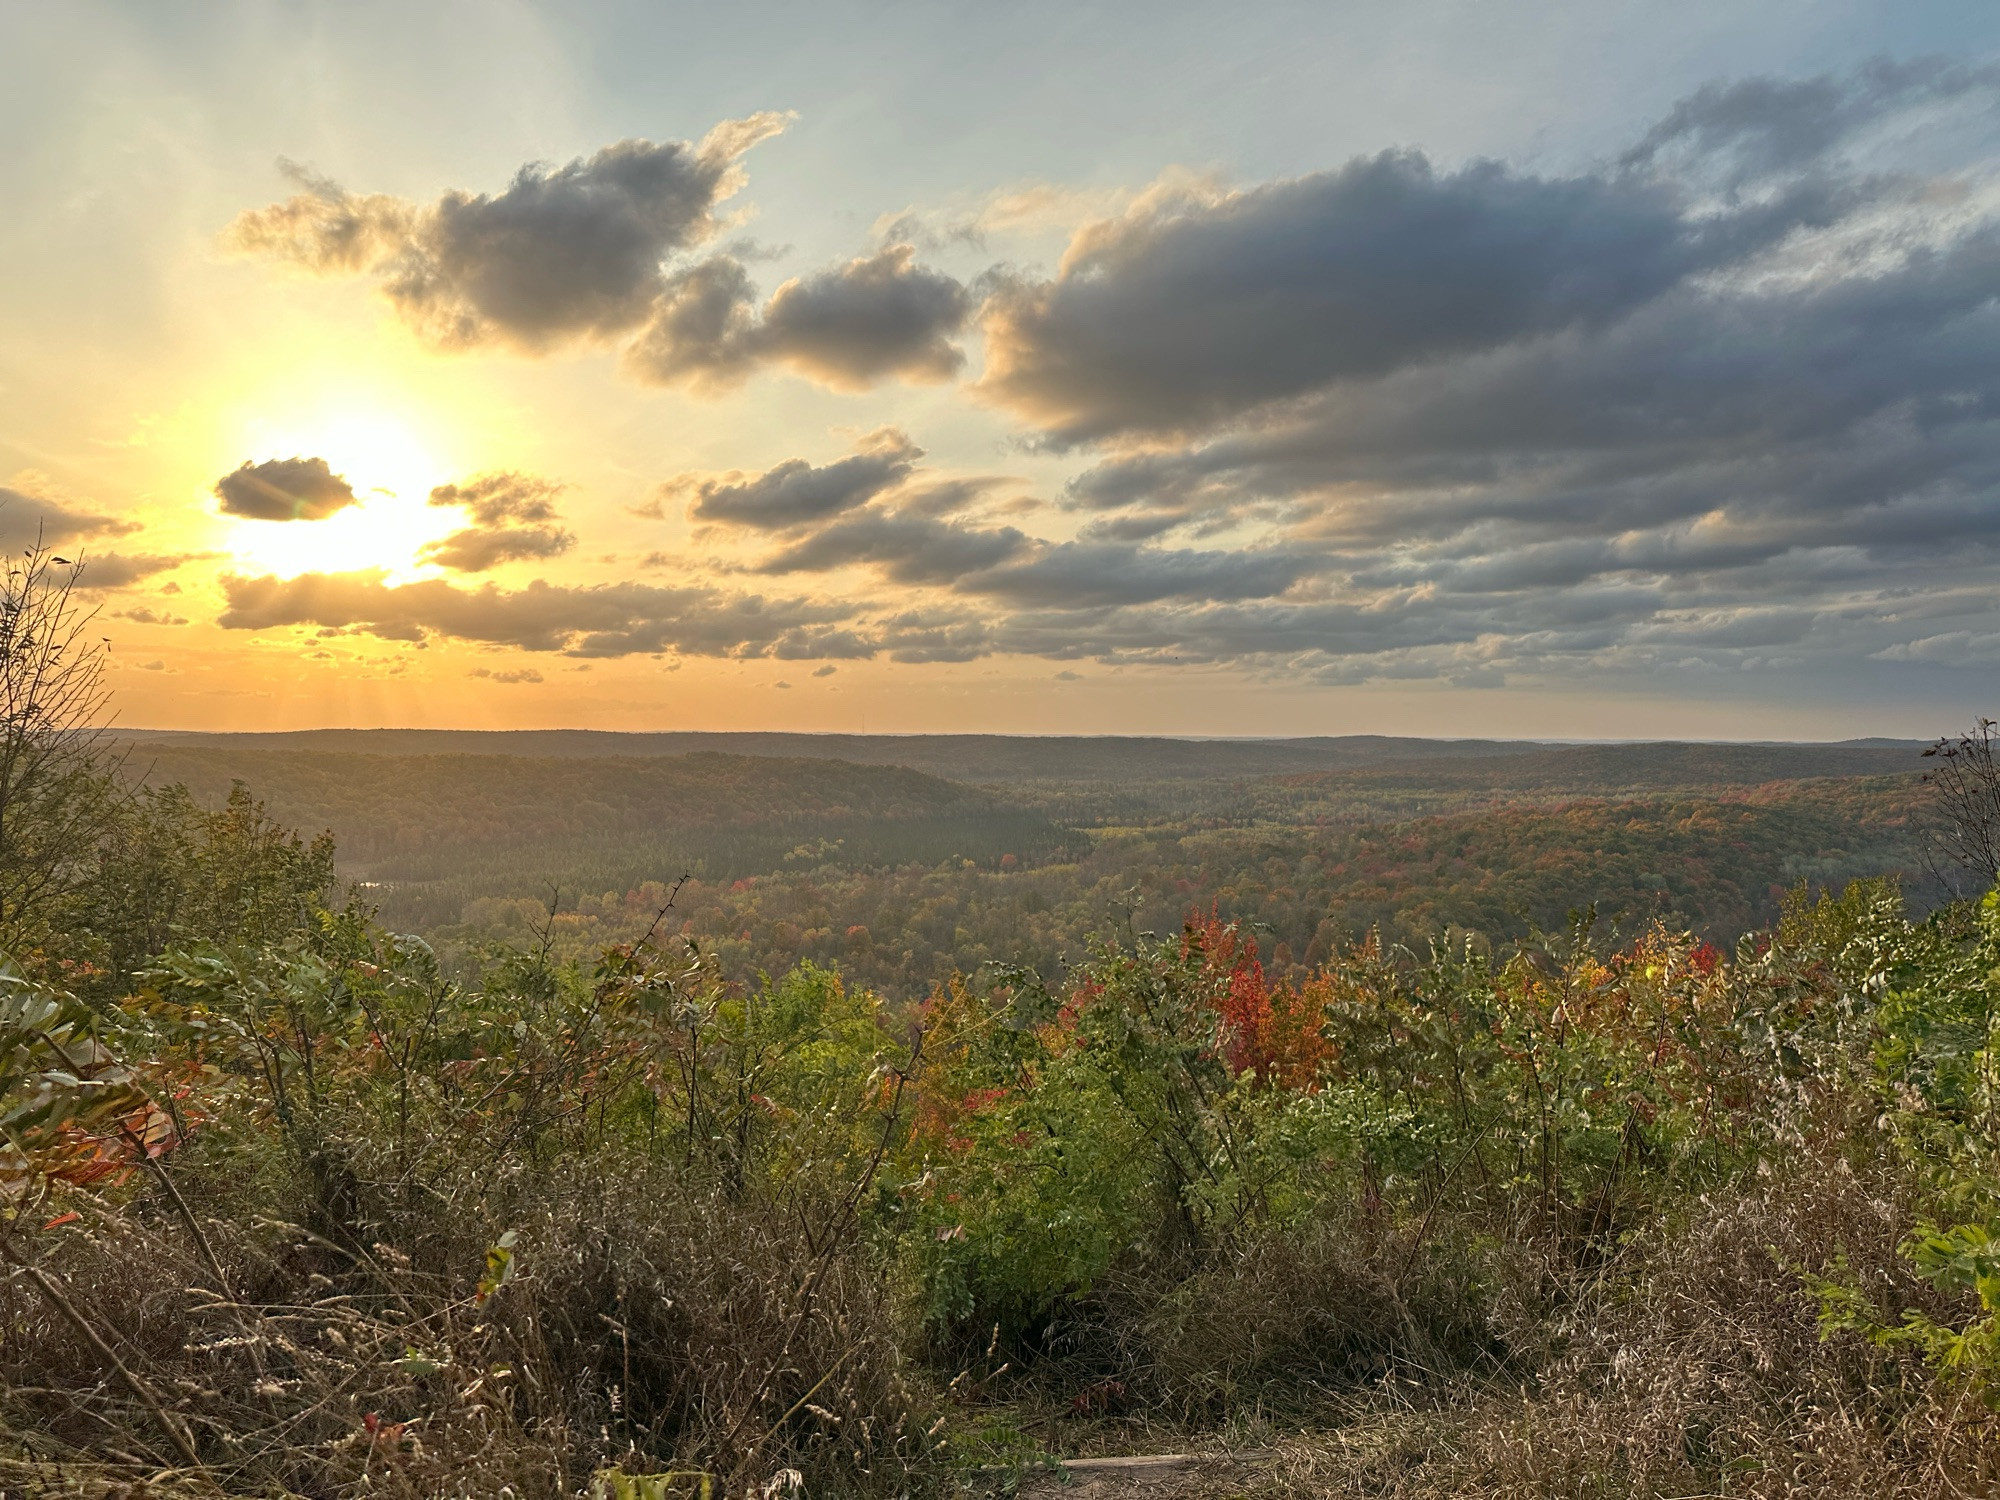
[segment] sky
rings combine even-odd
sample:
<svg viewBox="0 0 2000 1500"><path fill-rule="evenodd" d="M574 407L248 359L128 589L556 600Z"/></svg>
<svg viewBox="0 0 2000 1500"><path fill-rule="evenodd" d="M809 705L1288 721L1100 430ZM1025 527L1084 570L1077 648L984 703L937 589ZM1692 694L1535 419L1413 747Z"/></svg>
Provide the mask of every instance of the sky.
<svg viewBox="0 0 2000 1500"><path fill-rule="evenodd" d="M1990 4L1408 0L1400 4L369 4L0 4L0 543L78 558L123 725L223 729L380 726L1785 739L1935 735L2000 709L2000 14Z"/></svg>

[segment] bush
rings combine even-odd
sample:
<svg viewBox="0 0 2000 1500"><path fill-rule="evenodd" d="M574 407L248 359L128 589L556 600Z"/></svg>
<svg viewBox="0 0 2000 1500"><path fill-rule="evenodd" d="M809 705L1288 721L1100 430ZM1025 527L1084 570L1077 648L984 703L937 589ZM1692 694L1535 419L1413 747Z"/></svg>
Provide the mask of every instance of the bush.
<svg viewBox="0 0 2000 1500"><path fill-rule="evenodd" d="M862 1227L898 1129L905 1058L866 997L806 970L751 996L720 989L697 953L613 951L593 975L520 954L467 993L442 977L427 948L341 915L257 955L173 949L147 973L123 1039L163 1088L193 1078L188 1143L93 1193L50 1180L56 1197L18 1217L8 1253L24 1264L59 1266L63 1296L27 1280L0 1289L0 1379L28 1452L51 1463L80 1457L201 1466L232 1483L293 1493L575 1494L598 1471L701 1471L737 1486L787 1468L846 1489L888 1484L928 1446ZM115 1345L125 1389L106 1391L105 1350ZM19 1223L43 1216L52 1227L24 1242Z"/></svg>

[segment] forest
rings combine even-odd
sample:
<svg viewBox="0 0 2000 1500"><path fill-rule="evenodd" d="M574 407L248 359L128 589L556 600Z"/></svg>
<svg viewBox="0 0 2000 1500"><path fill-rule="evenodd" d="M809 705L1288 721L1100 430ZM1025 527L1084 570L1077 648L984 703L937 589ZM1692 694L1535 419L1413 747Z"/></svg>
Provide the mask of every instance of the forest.
<svg viewBox="0 0 2000 1500"><path fill-rule="evenodd" d="M937 1496L1059 1491L1065 1459L1190 1454L1156 1494L1271 1496L1910 1496L1992 1494L2000 1476L2000 750L1990 721L1930 746L1406 746L1315 742L909 747L908 764L762 745L488 744L112 735L87 618L53 559L35 553L7 573L0 610L0 1493L43 1496L493 1497Z"/></svg>
<svg viewBox="0 0 2000 1500"><path fill-rule="evenodd" d="M1612 925L1665 920L1722 942L1775 919L1782 894L1804 879L1831 886L1864 876L1904 874L1919 900L1934 894L1910 825L1921 746L1513 745L1368 739L1250 742L1038 740L998 749L960 737L822 737L861 754L902 748L907 766L805 755L817 737L402 733L160 737L122 742L120 774L137 787L185 786L202 806L218 806L242 783L280 823L335 839L337 877L358 887L384 924L424 936L454 971L494 945L546 938L570 958L645 930L668 889L681 884L672 931L699 940L729 978L746 982L807 959L834 964L895 1000L917 1000L951 974L994 962L1027 963L1049 978L1099 936L1172 931L1196 907L1255 929L1277 966L1312 963L1374 928L1407 942L1456 927L1509 939L1591 905ZM933 774L955 757L974 784Z"/></svg>

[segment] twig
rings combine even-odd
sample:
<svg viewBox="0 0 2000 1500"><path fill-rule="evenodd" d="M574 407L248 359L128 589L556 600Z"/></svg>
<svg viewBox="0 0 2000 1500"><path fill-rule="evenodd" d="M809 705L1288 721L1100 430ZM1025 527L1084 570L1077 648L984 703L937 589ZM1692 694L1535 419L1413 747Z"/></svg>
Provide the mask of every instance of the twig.
<svg viewBox="0 0 2000 1500"><path fill-rule="evenodd" d="M208 1269L215 1278L217 1290L227 1297L233 1294L225 1271L213 1246L163 1163L148 1153L143 1142L128 1128L126 1132L129 1141L161 1186L193 1239Z"/></svg>
<svg viewBox="0 0 2000 1500"><path fill-rule="evenodd" d="M190 1468L205 1472L205 1466L186 1429L170 1414L156 1392L124 1362L58 1284L39 1267L23 1260L8 1239L0 1236L0 1255L31 1279L49 1302L114 1372L148 1411Z"/></svg>
<svg viewBox="0 0 2000 1500"><path fill-rule="evenodd" d="M805 1279L797 1309L776 1356L770 1361L763 1379L718 1446L725 1455L752 1416L760 1408L789 1357L795 1341L811 1315L819 1287L834 1258L857 1219L859 1207L889 1151L900 1116L904 1094L921 1065L925 1035L919 1031L908 1064L896 1070L896 1085L884 1118L882 1135L867 1165L844 1202L828 1236ZM782 1421L746 1449L731 1471L731 1479L745 1471L758 1455L766 1441L783 1425Z"/></svg>

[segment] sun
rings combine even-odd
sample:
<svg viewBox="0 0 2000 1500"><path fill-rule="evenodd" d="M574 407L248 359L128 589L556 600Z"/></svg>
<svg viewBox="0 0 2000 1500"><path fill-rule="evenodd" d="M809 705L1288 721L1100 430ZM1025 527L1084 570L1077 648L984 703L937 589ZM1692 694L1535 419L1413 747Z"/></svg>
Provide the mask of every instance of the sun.
<svg viewBox="0 0 2000 1500"><path fill-rule="evenodd" d="M457 511L428 505L430 489L457 476L409 427L384 411L351 410L288 424L263 424L245 437L243 449L254 463L273 458L319 457L348 482L358 501L321 521L265 521L223 516L219 544L240 571L289 577L308 572L343 572L378 569L398 581L429 574L431 568L419 562L419 550L463 524Z"/></svg>

